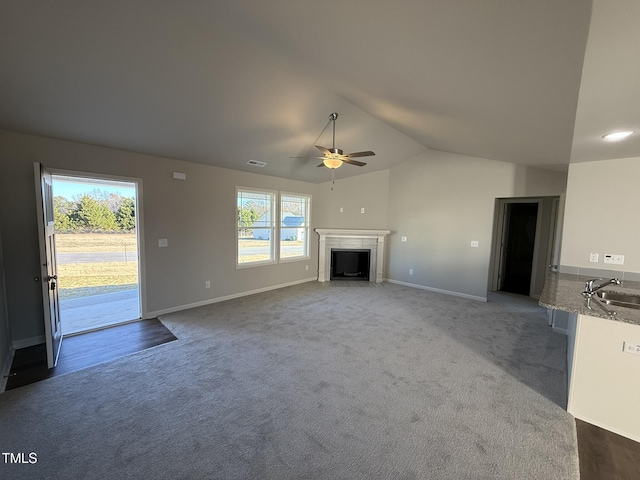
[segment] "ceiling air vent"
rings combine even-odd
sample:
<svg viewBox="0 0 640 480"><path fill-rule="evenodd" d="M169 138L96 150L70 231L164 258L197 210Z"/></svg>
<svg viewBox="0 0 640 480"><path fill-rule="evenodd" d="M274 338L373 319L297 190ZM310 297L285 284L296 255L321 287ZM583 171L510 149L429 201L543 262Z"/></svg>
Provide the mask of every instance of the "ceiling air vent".
<svg viewBox="0 0 640 480"><path fill-rule="evenodd" d="M247 162L247 164L258 167L264 167L268 164L266 162L254 160L252 159Z"/></svg>

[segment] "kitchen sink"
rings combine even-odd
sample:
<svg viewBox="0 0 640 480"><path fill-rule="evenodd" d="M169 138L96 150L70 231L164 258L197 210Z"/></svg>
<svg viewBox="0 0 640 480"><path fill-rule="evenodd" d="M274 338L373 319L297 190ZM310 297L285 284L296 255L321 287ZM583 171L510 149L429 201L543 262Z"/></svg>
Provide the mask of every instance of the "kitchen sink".
<svg viewBox="0 0 640 480"><path fill-rule="evenodd" d="M596 293L597 299L607 305L623 307L635 309L640 309L640 295L616 292L608 291L598 291Z"/></svg>

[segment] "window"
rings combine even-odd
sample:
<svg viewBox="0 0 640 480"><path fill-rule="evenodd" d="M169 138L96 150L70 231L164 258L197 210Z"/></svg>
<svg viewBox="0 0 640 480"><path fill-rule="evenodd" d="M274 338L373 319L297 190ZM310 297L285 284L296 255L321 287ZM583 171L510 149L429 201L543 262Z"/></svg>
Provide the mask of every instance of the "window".
<svg viewBox="0 0 640 480"><path fill-rule="evenodd" d="M238 266L273 263L276 261L274 244L275 232L275 192L263 191L237 188L237 262Z"/></svg>
<svg viewBox="0 0 640 480"><path fill-rule="evenodd" d="M279 252L280 260L290 260L304 258L308 258L309 254L308 244L310 200L310 196L295 194L281 193L280 198L280 250Z"/></svg>
<svg viewBox="0 0 640 480"><path fill-rule="evenodd" d="M275 263L279 261L291 261L309 258L309 231L310 225L309 218L311 197L307 195L290 193L282 193L246 188L236 187L237 203L237 267L244 267ZM279 245L276 258L276 244ZM280 221L276 224L278 217Z"/></svg>

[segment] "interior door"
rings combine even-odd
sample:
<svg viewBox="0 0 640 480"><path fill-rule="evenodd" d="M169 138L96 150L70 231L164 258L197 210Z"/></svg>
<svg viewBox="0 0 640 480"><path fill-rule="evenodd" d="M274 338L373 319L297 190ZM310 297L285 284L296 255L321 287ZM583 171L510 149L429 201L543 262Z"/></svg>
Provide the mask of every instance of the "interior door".
<svg viewBox="0 0 640 480"><path fill-rule="evenodd" d="M55 243L55 231L53 201L53 186L51 174L39 163L34 164L36 198L40 253L42 295L43 299L44 319L48 369L56 366L62 341L62 329L61 325L57 284L57 273Z"/></svg>
<svg viewBox="0 0 640 480"><path fill-rule="evenodd" d="M501 291L504 286L504 282L506 271L506 260L508 249L508 243L509 219L510 203L502 203L502 217L500 237L500 245L499 260L498 275L496 289L497 291Z"/></svg>

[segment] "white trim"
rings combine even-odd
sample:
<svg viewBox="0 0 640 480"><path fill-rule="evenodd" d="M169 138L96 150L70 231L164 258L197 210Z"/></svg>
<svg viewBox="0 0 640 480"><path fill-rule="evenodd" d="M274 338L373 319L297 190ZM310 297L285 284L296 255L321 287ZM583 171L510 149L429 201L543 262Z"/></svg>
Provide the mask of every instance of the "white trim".
<svg viewBox="0 0 640 480"><path fill-rule="evenodd" d="M16 350L42 344L46 342L44 334L32 337L26 338L12 341L12 346L15 351Z"/></svg>
<svg viewBox="0 0 640 480"><path fill-rule="evenodd" d="M236 269L256 267L267 265L278 264L276 244L279 244L279 230L276 226L276 222L275 218L279 211L279 207L278 203L279 193L277 190L262 189L249 187L236 186L235 201L235 259ZM270 201L269 220L270 226L266 227L255 227L261 229L266 229L270 230L269 241L269 249L270 259L240 263L239 238L239 233L240 229L239 222L238 196L240 192L252 193L264 195L270 195Z"/></svg>
<svg viewBox="0 0 640 480"><path fill-rule="evenodd" d="M561 334L566 336L568 333L567 329L566 328L564 329L558 327L552 326L552 331L555 333Z"/></svg>
<svg viewBox="0 0 640 480"><path fill-rule="evenodd" d="M277 224L278 232L278 236L277 255L279 264L298 260L306 260L310 259L311 216L311 207L312 195L283 191L279 191L278 196L278 220ZM291 257L282 257L282 230L286 228L295 228L293 227L287 227L282 225L282 210L283 196L297 198L306 198L305 205L304 220L305 226L301 228L304 229L304 254L302 255Z"/></svg>
<svg viewBox="0 0 640 480"><path fill-rule="evenodd" d="M473 295L466 294L459 292L450 291L421 285L389 279L385 279L385 281L391 283L410 287L444 294L448 295L455 296L478 301L487 302L487 298Z"/></svg>
<svg viewBox="0 0 640 480"><path fill-rule="evenodd" d="M389 230L353 229L339 229L315 228L314 230L319 236L319 245L318 258L319 256L318 281L321 282L330 281L331 275L331 252L332 248L361 248L370 250L370 264L369 281L379 283L383 282L384 274L385 238L390 232Z"/></svg>
<svg viewBox="0 0 640 480"><path fill-rule="evenodd" d="M369 236L373 238L377 238L380 236L385 236L392 232L389 230L381 230L377 229L373 230L363 229L337 229L317 228L313 230L315 230L318 234L322 236L333 237L335 236L340 237L351 237L360 238L364 237Z"/></svg>
<svg viewBox="0 0 640 480"><path fill-rule="evenodd" d="M314 281L317 281L317 277L313 277L271 286L224 296L184 305L156 311L148 313L149 317L147 318L152 318L189 309L208 305L255 294L278 289Z"/></svg>

